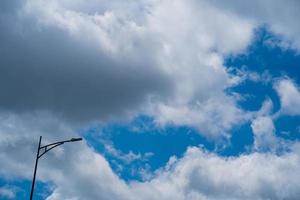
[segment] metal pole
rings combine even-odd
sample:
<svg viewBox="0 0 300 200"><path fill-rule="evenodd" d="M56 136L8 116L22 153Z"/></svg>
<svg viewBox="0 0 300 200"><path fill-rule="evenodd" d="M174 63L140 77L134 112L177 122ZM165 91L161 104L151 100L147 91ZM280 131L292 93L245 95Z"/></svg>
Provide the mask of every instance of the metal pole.
<svg viewBox="0 0 300 200"><path fill-rule="evenodd" d="M35 183L36 175L37 168L39 156L39 153L41 144L42 136L40 136L38 149L36 159L34 172L31 191L30 198L30 200L34 199L33 198L33 195Z"/></svg>

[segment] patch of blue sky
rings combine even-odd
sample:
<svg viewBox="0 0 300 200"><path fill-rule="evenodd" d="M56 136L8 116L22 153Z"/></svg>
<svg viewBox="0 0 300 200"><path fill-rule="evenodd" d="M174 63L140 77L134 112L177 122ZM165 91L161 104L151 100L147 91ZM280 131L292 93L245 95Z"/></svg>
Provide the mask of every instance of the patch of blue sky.
<svg viewBox="0 0 300 200"><path fill-rule="evenodd" d="M249 122L246 123L236 127L231 130L231 134L230 143L221 151L217 152L220 156L224 156L226 157L233 156L237 156L242 154L246 154L250 152L253 144L254 143L254 139L251 127L251 123Z"/></svg>
<svg viewBox="0 0 300 200"><path fill-rule="evenodd" d="M239 106L245 110L250 111L258 111L261 107L264 101L268 99L271 99L273 103L273 112L279 111L280 107L280 100L275 90L274 89L272 84L266 84L262 82L255 82L250 80L246 80L246 81L230 89L227 91L237 93L242 96L242 99L238 102Z"/></svg>
<svg viewBox="0 0 300 200"><path fill-rule="evenodd" d="M91 146L106 157L114 170L118 170L115 162L119 159L106 153L105 152L105 142L111 142L115 148L125 154L132 152L136 154L142 154L151 153L152 155L145 161L132 162L127 166L123 162L123 170L119 174L124 180L139 179L143 178L131 172L132 168L139 168L143 166L149 166L151 172L164 166L172 156L181 157L189 146L201 146L206 149L212 151L215 147L213 142L208 140L199 134L195 129L187 127L180 127L170 126L162 128L156 126L154 122L150 117L144 116L137 117L133 122L126 124L114 124L108 125L99 129L100 127L92 128L85 133L85 138Z"/></svg>
<svg viewBox="0 0 300 200"><path fill-rule="evenodd" d="M214 152L222 156L236 156L248 152L250 147L253 142L253 135L251 131L250 123L247 123L235 128L232 132L232 137L230 143L225 145L224 148L219 148L216 143L202 136L195 129L184 126L179 127L170 125L163 128L156 126L154 122L150 117L140 116L132 122L128 124L113 124L99 128L99 127L92 128L85 133L85 138L94 149L105 156L114 171L124 180L140 180L144 178L140 174L131 172L135 171L136 172L144 167L153 172L158 169L165 166L171 156L175 156L180 159L188 148L194 146L201 147L210 152ZM105 153L105 142L112 142L114 147L125 154L128 154L130 151L136 154L140 153L143 154L150 152L154 154L145 161L138 160L129 164L123 163L114 156ZM120 164L122 166L122 170L118 169Z"/></svg>
<svg viewBox="0 0 300 200"><path fill-rule="evenodd" d="M276 132L277 136L278 136L286 140L296 141L294 140L300 141L300 116L282 116L274 122L275 127L277 131Z"/></svg>
<svg viewBox="0 0 300 200"><path fill-rule="evenodd" d="M260 75L266 72L274 79L287 76L293 79L296 83L300 84L300 55L296 51L280 47L275 45L281 41L279 37L271 34L265 26L256 31L256 38L252 45L249 48L246 54L233 57L228 57L225 62L226 66L242 69L246 68L247 70L258 73ZM238 103L244 110L254 111L259 109L262 103L266 98L270 98L273 102L275 111L279 109L280 106L279 99L273 87L272 82L254 81L248 80L237 86L229 89L229 92L234 92L243 95L244 99Z"/></svg>
<svg viewBox="0 0 300 200"><path fill-rule="evenodd" d="M10 197L2 196L0 194L0 200L23 199L29 199L30 195L31 187L32 182L29 180L23 180L25 179L19 180L16 179L12 180L8 180L0 179L0 188L4 187L10 190L14 193L15 196L11 198ZM50 195L52 191L51 188L50 184L38 181L37 181L35 185L34 195L34 199L37 200L43 200Z"/></svg>
<svg viewBox="0 0 300 200"><path fill-rule="evenodd" d="M244 67L250 71L262 74L267 71L273 80L286 76L294 80L299 86L300 80L300 55L295 51L290 49L286 49L280 45L281 41L279 37L271 34L266 27L263 27L257 30L255 42L250 46L247 54L234 57L227 58L225 65L242 69ZM273 113L277 112L280 108L280 101L278 96L273 87L273 82L255 81L247 80L241 84L229 89L229 92L235 92L245 97L238 103L242 108L249 111L254 111L259 110L264 100L268 98L272 100L274 108L273 109ZM299 117L295 116L290 117L284 116L276 120L275 119L276 134L282 138L292 140L299 139L299 128L300 122Z"/></svg>
<svg viewBox="0 0 300 200"><path fill-rule="evenodd" d="M300 69L299 71L300 63L300 54L294 50L287 48L283 47L279 44L282 42L280 36L276 36L270 33L267 27L262 27L256 31L256 36L254 41L249 47L246 54L241 55L228 57L225 62L225 66L232 66L242 68L240 67L246 66L250 70L262 73L267 70L273 77L280 77L286 75L293 79L299 83L300 79Z"/></svg>

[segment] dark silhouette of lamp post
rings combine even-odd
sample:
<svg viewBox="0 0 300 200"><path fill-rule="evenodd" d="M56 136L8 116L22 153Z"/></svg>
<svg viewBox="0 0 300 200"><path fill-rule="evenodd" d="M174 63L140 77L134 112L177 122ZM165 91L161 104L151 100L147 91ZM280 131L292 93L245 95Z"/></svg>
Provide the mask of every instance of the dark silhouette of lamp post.
<svg viewBox="0 0 300 200"><path fill-rule="evenodd" d="M42 146L41 145L42 136L40 136L38 149L37 152L35 165L33 178L32 183L30 198L30 200L34 199L33 198L34 187L35 185L36 174L38 163L39 158L40 158L49 151L56 147L61 145L65 143L72 142L80 141L83 139L81 138L73 138L69 140L66 140L57 142Z"/></svg>

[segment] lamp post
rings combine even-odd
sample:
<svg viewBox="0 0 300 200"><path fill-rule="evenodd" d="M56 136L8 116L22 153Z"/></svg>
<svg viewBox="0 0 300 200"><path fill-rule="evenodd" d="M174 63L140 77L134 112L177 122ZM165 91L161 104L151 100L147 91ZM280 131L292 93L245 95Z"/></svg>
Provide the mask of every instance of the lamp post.
<svg viewBox="0 0 300 200"><path fill-rule="evenodd" d="M33 178L32 183L30 198L30 200L34 199L33 198L34 187L35 185L36 174L38 163L39 158L40 158L49 151L56 147L61 145L65 143L72 142L80 141L83 139L81 138L71 138L70 140L66 140L49 144L47 145L41 146L42 136L40 136L38 148L37 152L35 165Z"/></svg>

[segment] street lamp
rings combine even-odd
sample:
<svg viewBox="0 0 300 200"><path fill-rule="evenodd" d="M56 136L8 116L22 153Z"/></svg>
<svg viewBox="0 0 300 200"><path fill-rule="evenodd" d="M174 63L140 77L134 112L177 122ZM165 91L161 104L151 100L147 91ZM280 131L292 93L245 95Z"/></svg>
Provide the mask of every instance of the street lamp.
<svg viewBox="0 0 300 200"><path fill-rule="evenodd" d="M34 199L33 198L33 194L35 183L37 167L39 158L40 158L49 151L56 147L61 145L65 143L71 142L75 142L80 141L83 139L81 138L71 138L70 140L66 140L49 144L47 145L41 146L41 144L42 136L40 136L38 149L37 152L35 166L33 178L31 192L30 196L30 200Z"/></svg>

